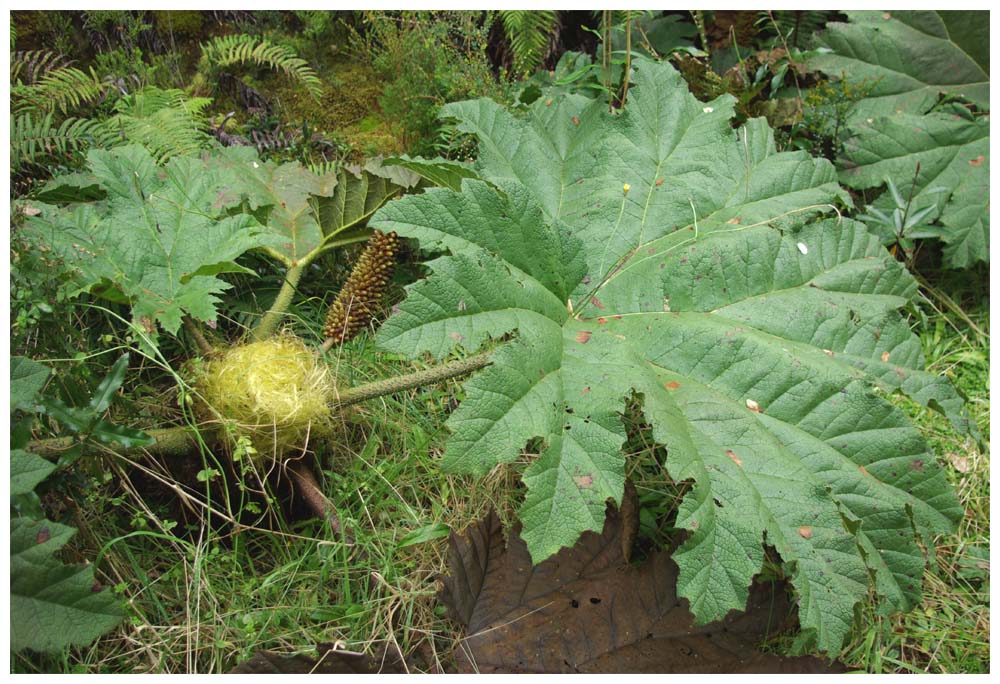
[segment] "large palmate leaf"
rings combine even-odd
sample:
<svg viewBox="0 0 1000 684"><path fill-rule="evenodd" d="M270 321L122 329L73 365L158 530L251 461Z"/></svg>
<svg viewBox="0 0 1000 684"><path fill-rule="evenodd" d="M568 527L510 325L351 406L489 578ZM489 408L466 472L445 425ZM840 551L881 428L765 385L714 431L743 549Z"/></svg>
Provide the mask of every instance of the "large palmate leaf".
<svg viewBox="0 0 1000 684"><path fill-rule="evenodd" d="M225 197L245 202L245 207L265 226L275 239L269 250L287 265L292 266L315 255L314 251L343 241L344 233L361 226L378 207L416 182L417 178L408 172L399 170L408 177L391 179L372 161L365 168L343 167L316 173L295 162L280 164L260 160L253 148L231 147L221 151L207 162L210 166L224 171L228 182L224 188ZM351 240L365 239L370 231Z"/></svg>
<svg viewBox="0 0 1000 684"><path fill-rule="evenodd" d="M88 155L88 164L104 195L103 201L59 207L43 205L42 215L30 218L26 229L46 248L50 249L70 267L74 293L99 288L131 303L133 319L154 337L158 326L171 333L176 332L185 313L203 321L215 321L217 296L230 286L216 275L246 270L233 261L247 250L274 242L250 215L226 216L225 175L206 167L203 160L179 156L160 168L142 146L128 146L109 151L93 149Z"/></svg>
<svg viewBox="0 0 1000 684"><path fill-rule="evenodd" d="M820 35L820 44L833 52L811 56L809 66L835 78L844 78L852 85L868 84L872 89L868 96L851 110L851 123L878 116L900 112L922 113L928 111L943 93L962 96L984 110L989 108L989 13L984 11L853 11L847 13L852 23L831 22Z"/></svg>
<svg viewBox="0 0 1000 684"><path fill-rule="evenodd" d="M855 604L867 596L871 576L889 608L907 608L918 594L924 559L913 532L926 537L950 528L962 512L933 456L904 416L879 394L897 388L965 425L961 400L947 381L924 372L920 346L897 311L917 289L911 277L859 223L842 219L809 220L843 195L830 164L801 153L776 153L767 124L754 120L738 131L731 129L732 98L702 104L691 96L672 66L641 61L624 112L615 115L571 97L538 105L522 120L485 101L449 105L445 112L479 137L479 180L464 180L460 193L438 188L388 204L372 218L373 227L418 239L423 247L449 252L429 263L433 276L418 283L378 334L382 347L414 355L427 352L437 357L507 336L487 367L465 383L466 399L448 421L453 433L443 458L447 469L478 474L517 459L527 442L540 437L545 447L522 474L528 489L520 513L523 537L535 563L574 543L583 531L602 529L607 499L621 501L624 479L622 411L630 394L638 394L655 439L668 447L667 470L676 481L691 480L676 523L691 533L674 558L680 567L678 590L702 622L745 606L752 577L761 569L765 539L789 563L803 627L824 650L835 651L847 634Z"/></svg>
<svg viewBox="0 0 1000 684"><path fill-rule="evenodd" d="M982 110L989 110L989 24L987 11L859 11L848 13L852 23L831 23L820 37L820 42L833 51L811 57L810 66L856 87L871 88L871 92L852 107L846 122L852 136L845 144L841 181L857 189L876 188L892 180L905 198L913 188L912 211L936 204L934 218L941 222L946 266L962 268L988 259L989 117L974 119L960 107L933 111L943 95L959 96ZM874 206L890 212L895 206L891 195L885 193ZM920 174L913 184L919 162Z"/></svg>
<svg viewBox="0 0 1000 684"><path fill-rule="evenodd" d="M914 209L935 204L947 230L943 234L946 264L960 268L971 266L976 261L989 261L989 118L971 119L943 112L924 115L898 114L891 117L881 117L856 125L853 136L845 144L846 158L840 176L842 182L856 189L880 187L887 178L895 179L902 197L910 197ZM889 210L895 205L887 192L875 203L876 207Z"/></svg>
<svg viewBox="0 0 1000 684"><path fill-rule="evenodd" d="M273 161L261 161L254 148L237 146L224 149L210 160L210 165L226 170L229 182L225 187L227 192L244 200L248 209L257 215L261 223L282 240L271 248L285 263L293 263L301 259L322 244L324 237L312 199L318 197L329 197L338 183L334 173L318 174L314 173L297 162L278 164Z"/></svg>

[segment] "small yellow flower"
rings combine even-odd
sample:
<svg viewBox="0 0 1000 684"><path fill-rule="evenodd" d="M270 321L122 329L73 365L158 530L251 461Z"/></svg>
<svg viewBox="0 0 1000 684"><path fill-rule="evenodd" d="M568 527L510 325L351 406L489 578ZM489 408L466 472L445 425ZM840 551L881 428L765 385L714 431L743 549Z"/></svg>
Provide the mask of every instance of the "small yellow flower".
<svg viewBox="0 0 1000 684"><path fill-rule="evenodd" d="M626 184L623 185L623 190L624 194L627 194L628 193L630 189L630 185L626 183Z"/></svg>

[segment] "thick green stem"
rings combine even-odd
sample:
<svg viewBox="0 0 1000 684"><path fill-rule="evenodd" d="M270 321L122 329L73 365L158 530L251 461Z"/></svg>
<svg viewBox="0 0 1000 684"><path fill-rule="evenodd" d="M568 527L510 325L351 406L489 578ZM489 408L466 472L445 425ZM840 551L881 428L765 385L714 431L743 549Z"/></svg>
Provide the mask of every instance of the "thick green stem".
<svg viewBox="0 0 1000 684"><path fill-rule="evenodd" d="M146 434L156 440L155 444L145 447L125 448L117 445L109 448L118 453L131 453L145 450L152 454L168 456L182 455L190 452L192 448L196 448L200 439L209 443L218 441L222 434L221 430L211 428L199 431L185 427L174 427L148 430ZM27 448L33 453L48 458L57 458L64 452L78 443L77 438L70 436L32 441Z"/></svg>
<svg viewBox="0 0 1000 684"><path fill-rule="evenodd" d="M332 405L336 409L343 408L370 399L436 383L483 368L490 363L490 353L484 353L471 357L455 361L432 368L363 385L342 391Z"/></svg>
<svg viewBox="0 0 1000 684"><path fill-rule="evenodd" d="M485 353L432 368L363 385L341 391L330 407L335 411L366 400L439 382L483 368L490 363L490 353ZM143 447L124 448L120 446L110 447L113 451L122 454L143 451L153 455L174 456L186 454L198 446L200 440L211 445L222 440L225 431L220 427L210 427L196 430L187 426L147 430L147 434L156 440L154 444ZM38 455L48 458L56 458L78 442L73 436L32 441L27 448Z"/></svg>
<svg viewBox="0 0 1000 684"><path fill-rule="evenodd" d="M259 321L252 331L251 338L254 342L264 340L274 333L288 308L304 271L310 260L305 259L290 268L286 273L284 282L271 307Z"/></svg>

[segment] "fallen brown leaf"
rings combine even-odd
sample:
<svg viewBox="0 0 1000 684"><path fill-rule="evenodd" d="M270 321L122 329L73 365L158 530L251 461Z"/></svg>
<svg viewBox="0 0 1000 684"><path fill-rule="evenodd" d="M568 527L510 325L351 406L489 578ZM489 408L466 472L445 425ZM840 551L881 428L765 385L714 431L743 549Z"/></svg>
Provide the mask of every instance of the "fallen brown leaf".
<svg viewBox="0 0 1000 684"><path fill-rule="evenodd" d="M622 551L622 519L617 511L610 511L602 534L586 533L573 548L566 548L533 568L526 546L515 531L505 546L500 522L495 513L450 538L449 572L438 595L449 616L466 628L454 655L458 667L463 672L760 673L796 673L843 672L843 667L812 657L786 658L760 652L755 645L784 626L791 613L783 588L775 585L754 585L747 611L709 625L696 626L685 601L676 596L677 569L667 552L658 552L638 567L627 564Z"/></svg>

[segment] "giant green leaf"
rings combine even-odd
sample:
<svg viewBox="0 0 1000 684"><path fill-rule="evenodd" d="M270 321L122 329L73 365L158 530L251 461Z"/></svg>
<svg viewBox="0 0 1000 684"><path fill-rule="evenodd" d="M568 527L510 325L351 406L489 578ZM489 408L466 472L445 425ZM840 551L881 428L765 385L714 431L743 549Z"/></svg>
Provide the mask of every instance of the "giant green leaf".
<svg viewBox="0 0 1000 684"><path fill-rule="evenodd" d="M405 169L386 169L375 161L369 161L364 167L342 166L315 172L296 162L279 163L260 160L252 148L231 146L206 159L208 166L221 172L225 184L219 190L229 203L241 202L241 208L250 211L274 238L267 249L289 267L315 257L318 250L338 244L366 239L370 231L359 231L378 207L418 181L419 177Z"/></svg>
<svg viewBox="0 0 1000 684"><path fill-rule="evenodd" d="M433 185L459 190L463 179L477 177L469 162L453 161L439 157L432 159L425 159L421 157L411 158L408 154L403 156L384 158L383 163L386 167L397 166L409 170Z"/></svg>
<svg viewBox="0 0 1000 684"><path fill-rule="evenodd" d="M853 86L872 87L870 94L851 110L851 123L878 116L900 112L923 113L929 110L943 93L957 95L969 100L982 109L989 109L989 13L984 11L853 11L847 13L852 23L831 22L820 35L819 43L833 52L811 56L809 66L837 79L845 79Z"/></svg>
<svg viewBox="0 0 1000 684"><path fill-rule="evenodd" d="M275 242L250 215L226 216L225 209L232 201L223 190L227 181L226 175L206 166L203 160L179 156L160 168L142 147L129 146L107 151L93 149L88 155L88 165L107 197L103 201L59 207L43 205L42 215L29 219L27 229L46 249L50 249L70 267L74 293L100 288L114 290L132 304L133 320L155 338L158 326L173 334L179 327L183 315L210 322L215 320L218 295L231 286L216 276L225 272L246 271L233 260L248 250Z"/></svg>
<svg viewBox="0 0 1000 684"><path fill-rule="evenodd" d="M332 196L337 179L335 173L316 174L296 162L280 164L259 159L255 150L249 147L230 147L222 151L210 160L209 165L225 170L228 182L224 187L226 192L245 201L247 208L258 215L261 223L280 239L271 248L287 264L294 264L322 244L325 237L316 211L315 198Z"/></svg>
<svg viewBox="0 0 1000 684"><path fill-rule="evenodd" d="M450 418L444 465L450 470L480 474L519 457L526 444L540 437L542 450L523 473L522 537L536 563L574 542L583 531L602 529L607 499L621 501L624 479L622 412L630 395L638 394L655 439L668 448L667 470L674 480L692 482L676 520L690 535L674 556L680 568L678 590L702 622L745 606L752 577L762 569L764 543L774 546L789 565L803 629L826 651L837 651L849 630L854 607L874 586L888 609L908 608L918 596L924 558L916 539L950 529L962 512L934 457L904 415L881 395L895 388L964 422L961 400L947 381L923 371L921 346L897 311L917 290L912 278L859 223L815 217L843 198L830 164L799 153L776 153L770 130L759 120L733 131L731 98L698 103L670 65L640 61L624 112L612 114L572 97L537 105L521 120L486 100L449 105L444 112L479 138L479 180L463 180L460 193L438 188L388 204L371 219L375 227L419 240L423 247L447 252L429 263L433 276L416 284L378 335L383 349L442 357L457 347L473 350L491 339L499 342L490 365L465 382L465 400Z"/></svg>
<svg viewBox="0 0 1000 684"><path fill-rule="evenodd" d="M902 196L910 199L913 210L935 203L947 229L944 233L946 264L959 268L971 266L975 261L989 262L989 118L971 119L943 112L924 115L898 114L891 117L881 117L859 124L845 144L846 157L840 177L845 184L860 189L882 186L888 177L894 180ZM895 205L890 194L886 193L874 205L891 211Z"/></svg>
<svg viewBox="0 0 1000 684"><path fill-rule="evenodd" d="M366 227L368 220L378 208L401 193L405 189L415 186L419 179L417 175L404 168L384 167L377 161L371 160L363 166L341 167L337 172L337 183L332 196L318 199L318 213L323 230L331 245L366 239L372 231Z"/></svg>
<svg viewBox="0 0 1000 684"><path fill-rule="evenodd" d="M64 545L76 530L48 521L31 521L24 518L16 518L11 521L11 650L16 652L26 648L41 652L56 653L71 645L86 645L121 621L123 612L112 594L95 582L93 567L64 565L52 554Z"/></svg>

